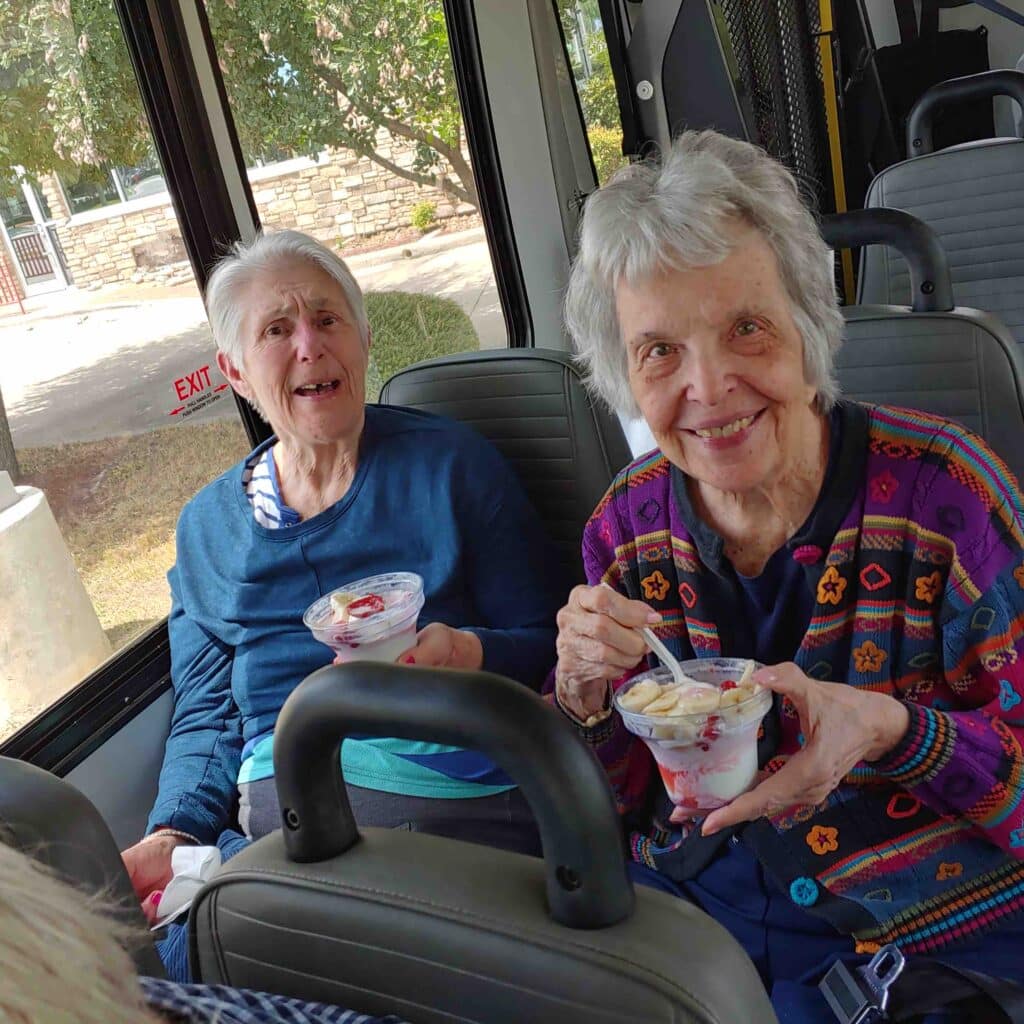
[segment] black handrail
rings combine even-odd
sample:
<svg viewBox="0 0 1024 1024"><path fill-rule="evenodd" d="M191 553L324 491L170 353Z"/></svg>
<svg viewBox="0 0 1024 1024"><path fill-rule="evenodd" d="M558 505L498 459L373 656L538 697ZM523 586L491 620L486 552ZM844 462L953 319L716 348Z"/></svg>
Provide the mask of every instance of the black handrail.
<svg viewBox="0 0 1024 1024"><path fill-rule="evenodd" d="M543 846L549 910L555 920L571 928L598 928L613 924L631 915L635 899L626 871L618 816L603 768L561 715L533 692L507 678L489 673L404 667L382 663L359 662L322 668L309 676L287 699L275 729L274 766L287 853L294 862L311 863L341 855L360 839L340 771L340 746L346 735L361 734L425 740L479 750L491 758L520 785L537 821Z"/></svg>
<svg viewBox="0 0 1024 1024"><path fill-rule="evenodd" d="M951 104L989 98L999 95L1009 95L1024 109L1024 72L1008 69L999 69L952 79L938 83L927 90L914 104L907 121L907 154L913 156L924 155L934 151L932 128L936 110Z"/></svg>
<svg viewBox="0 0 1024 1024"><path fill-rule="evenodd" d="M901 210L886 208L869 208L821 217L820 230L825 241L832 249L857 248L872 244L881 244L893 247L904 257L910 270L913 312L945 312L954 308L951 279L947 259L937 235L926 223Z"/></svg>

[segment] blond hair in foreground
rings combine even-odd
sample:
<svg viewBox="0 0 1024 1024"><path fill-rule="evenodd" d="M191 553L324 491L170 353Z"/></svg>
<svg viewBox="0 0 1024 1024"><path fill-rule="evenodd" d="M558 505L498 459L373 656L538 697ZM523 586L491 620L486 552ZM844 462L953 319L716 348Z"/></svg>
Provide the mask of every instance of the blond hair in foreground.
<svg viewBox="0 0 1024 1024"><path fill-rule="evenodd" d="M119 927L96 909L97 903L54 877L49 871L0 841L0 1022L7 1024L142 1024L157 1020L146 1007L131 960L118 942Z"/></svg>

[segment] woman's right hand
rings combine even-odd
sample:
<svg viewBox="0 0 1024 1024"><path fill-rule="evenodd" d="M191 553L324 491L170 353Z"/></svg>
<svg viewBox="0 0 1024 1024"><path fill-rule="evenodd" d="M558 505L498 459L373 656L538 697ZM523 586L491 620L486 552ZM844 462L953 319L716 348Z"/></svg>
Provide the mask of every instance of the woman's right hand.
<svg viewBox="0 0 1024 1024"><path fill-rule="evenodd" d="M638 629L661 622L661 616L641 601L632 600L608 587L579 585L572 590L567 604L558 613L556 692L560 705L581 721L585 721L604 707L610 682L636 667L649 649Z"/></svg>
<svg viewBox="0 0 1024 1024"><path fill-rule="evenodd" d="M158 915L159 897L173 876L171 861L173 849L189 842L179 836L167 835L144 840L125 850L121 854L136 894L148 922L154 924Z"/></svg>

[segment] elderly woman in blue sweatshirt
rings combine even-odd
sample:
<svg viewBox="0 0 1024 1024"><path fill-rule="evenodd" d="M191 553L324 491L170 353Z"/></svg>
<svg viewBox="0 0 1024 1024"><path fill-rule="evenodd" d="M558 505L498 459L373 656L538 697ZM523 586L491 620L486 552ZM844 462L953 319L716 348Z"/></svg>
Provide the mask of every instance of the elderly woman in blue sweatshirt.
<svg viewBox="0 0 1024 1024"><path fill-rule="evenodd" d="M554 659L555 615L564 592L540 523L507 465L491 446L463 425L411 409L363 404L371 337L360 289L342 260L308 236L285 230L236 247L213 271L207 293L208 312L218 347L218 365L233 388L252 403L273 428L274 436L205 488L184 508L177 528L177 563L169 574L172 597L169 630L175 706L156 799L144 839L122 854L149 917L169 876L172 850L181 843L213 844L229 823L237 795L241 828L253 839L279 826L271 753L272 731L286 697L306 675L331 659L302 623L303 611L319 596L364 576L395 571L413 571L424 577L425 601L415 645L399 658L410 665L487 669L538 688ZM343 764L353 810L361 824L408 827L525 850L538 848L529 809L508 777L479 755L449 747L372 738L344 743Z"/></svg>

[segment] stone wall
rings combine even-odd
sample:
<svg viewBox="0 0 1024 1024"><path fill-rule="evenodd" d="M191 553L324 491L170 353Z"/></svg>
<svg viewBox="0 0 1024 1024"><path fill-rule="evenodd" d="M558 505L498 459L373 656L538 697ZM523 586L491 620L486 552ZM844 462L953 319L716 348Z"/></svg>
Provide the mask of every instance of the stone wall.
<svg viewBox="0 0 1024 1024"><path fill-rule="evenodd" d="M250 183L262 225L272 228L295 227L344 252L344 242L386 231L409 228L411 209L421 201L436 203L438 220L474 210L437 189L420 186L365 158L344 150L325 153L318 162L299 160L249 171ZM173 282L191 276L173 207L165 194L68 217L66 203L52 179L42 185L54 217L59 217L57 231L74 284L81 288L96 288L106 284L131 281ZM415 155L411 147L388 144L386 135L378 139L380 154L401 167L411 167Z"/></svg>

